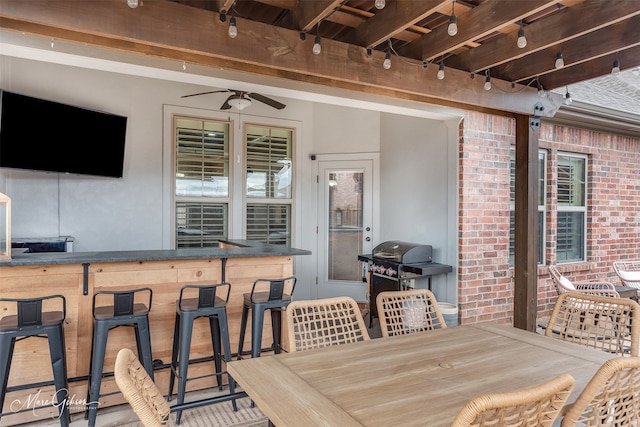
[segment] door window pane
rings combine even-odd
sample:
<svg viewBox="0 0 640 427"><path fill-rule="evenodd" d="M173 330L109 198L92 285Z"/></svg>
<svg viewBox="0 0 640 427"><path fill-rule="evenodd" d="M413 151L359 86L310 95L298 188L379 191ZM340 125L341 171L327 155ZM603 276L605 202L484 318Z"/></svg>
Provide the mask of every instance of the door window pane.
<svg viewBox="0 0 640 427"><path fill-rule="evenodd" d="M334 172L329 174L328 184L329 210L328 214L329 222L328 233L327 276L329 280L355 281L360 279L362 273L357 259L353 254L362 254L363 198L363 172Z"/></svg>

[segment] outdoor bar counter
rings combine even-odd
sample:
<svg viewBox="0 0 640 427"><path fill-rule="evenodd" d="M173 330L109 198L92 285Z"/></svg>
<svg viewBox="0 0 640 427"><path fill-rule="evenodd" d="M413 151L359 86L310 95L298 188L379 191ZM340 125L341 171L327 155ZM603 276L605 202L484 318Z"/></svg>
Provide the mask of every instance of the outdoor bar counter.
<svg viewBox="0 0 640 427"><path fill-rule="evenodd" d="M0 261L0 296L10 298L27 298L61 293L66 299L65 341L69 382L69 404L72 413L83 409L82 401L86 398L92 339L92 300L94 292L102 290L121 290L148 287L154 291L150 315L150 330L156 382L163 393L167 393L175 314L175 304L182 286L189 284L211 284L226 281L231 284L231 292L227 308L231 348L235 355L238 345L243 293L250 292L255 279L285 277L293 274L293 256L310 255L310 251L243 240L224 240L215 248L98 252L25 253L13 256L11 260ZM3 412L11 414L2 416L0 425L10 425L32 421L38 421L57 416L57 407L12 414L18 403L26 404L38 394L40 400L51 399L54 394L51 365L46 339L31 338L16 343L9 378L9 392L6 397ZM112 372L117 351L124 346L136 351L133 328L122 327L109 332L104 372ZM212 345L207 320L197 320L194 329L190 359L210 357L212 353ZM213 373L214 365L212 361L189 366L189 377ZM189 389L209 387L215 385L215 376L188 382ZM100 398L99 408L125 402L120 394ZM271 346L270 317L266 315L262 347ZM118 390L111 376L103 378L101 394ZM251 349L251 333L247 331L244 349ZM38 384L25 389L23 384ZM12 313L0 313L1 317Z"/></svg>

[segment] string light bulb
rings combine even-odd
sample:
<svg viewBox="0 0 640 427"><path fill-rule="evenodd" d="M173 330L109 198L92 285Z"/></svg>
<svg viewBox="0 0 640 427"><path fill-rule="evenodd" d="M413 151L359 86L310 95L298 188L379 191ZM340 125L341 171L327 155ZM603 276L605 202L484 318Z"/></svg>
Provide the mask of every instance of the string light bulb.
<svg viewBox="0 0 640 427"><path fill-rule="evenodd" d="M318 33L315 37L314 45L312 50L315 55L319 55L321 52L321 39L319 34Z"/></svg>
<svg viewBox="0 0 640 427"><path fill-rule="evenodd" d="M444 79L445 75L445 67L443 62L441 62L437 73L437 78L440 80Z"/></svg>
<svg viewBox="0 0 640 427"><path fill-rule="evenodd" d="M391 67L391 53L388 51L386 54L385 59L383 63L383 68L386 69L390 69Z"/></svg>
<svg viewBox="0 0 640 427"><path fill-rule="evenodd" d="M448 26L447 31L450 36L454 36L456 35L458 31L457 24L457 17L456 17L454 12L455 4L455 0L452 0L452 13L450 17Z"/></svg>
<svg viewBox="0 0 640 427"><path fill-rule="evenodd" d="M537 93L539 97L544 98L548 95L547 94L542 85L539 82L538 87L538 91Z"/></svg>
<svg viewBox="0 0 640 427"><path fill-rule="evenodd" d="M612 70L611 68L611 73L612 75L616 75L620 73L620 67L619 60L616 58L613 63Z"/></svg>
<svg viewBox="0 0 640 427"><path fill-rule="evenodd" d="M565 96L565 104L567 105L571 105L572 103L572 99L567 86Z"/></svg>
<svg viewBox="0 0 640 427"><path fill-rule="evenodd" d="M139 5L139 1L137 0L127 0L127 4L130 8L134 9L138 7Z"/></svg>
<svg viewBox="0 0 640 427"><path fill-rule="evenodd" d="M525 36L524 28L525 27L521 26L518 32L517 45L517 47L522 49L522 48L526 47L527 43L527 40Z"/></svg>
<svg viewBox="0 0 640 427"><path fill-rule="evenodd" d="M565 64L564 63L562 52L558 52L556 56L555 64L555 68L558 69L559 69L563 68Z"/></svg>
<svg viewBox="0 0 640 427"><path fill-rule="evenodd" d="M488 91L489 90L490 90L492 86L491 82L491 78L488 72L487 72L484 85L484 89Z"/></svg>
<svg viewBox="0 0 640 427"><path fill-rule="evenodd" d="M384 8L386 4L386 1L384 0L375 0L375 4L374 2L375 8L380 10Z"/></svg>
<svg viewBox="0 0 640 427"><path fill-rule="evenodd" d="M236 25L236 18L232 16L230 19L229 23L228 34L230 38L236 38L238 34L237 26Z"/></svg>

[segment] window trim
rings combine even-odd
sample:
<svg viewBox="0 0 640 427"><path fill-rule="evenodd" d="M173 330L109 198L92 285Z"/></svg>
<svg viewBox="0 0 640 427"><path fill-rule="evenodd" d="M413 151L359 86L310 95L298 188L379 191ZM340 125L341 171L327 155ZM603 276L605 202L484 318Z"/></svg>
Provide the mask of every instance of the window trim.
<svg viewBox="0 0 640 427"><path fill-rule="evenodd" d="M562 264L586 262L588 250L588 217L589 193L589 156L585 154L561 151L556 152L556 170L553 172L556 180L556 199L555 197L556 215L555 224L556 228L555 253L556 263ZM561 156L566 157L580 158L584 160L584 202L583 206L561 206L558 200L558 177L559 159ZM582 239L582 250L581 259L567 260L562 260L558 259L558 214L561 212L583 212L582 226L583 232Z"/></svg>

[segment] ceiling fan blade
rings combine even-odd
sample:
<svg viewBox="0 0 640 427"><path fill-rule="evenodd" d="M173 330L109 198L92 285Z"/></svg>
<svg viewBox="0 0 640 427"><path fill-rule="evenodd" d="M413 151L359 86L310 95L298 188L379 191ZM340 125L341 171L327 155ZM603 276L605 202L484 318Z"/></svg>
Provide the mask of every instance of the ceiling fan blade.
<svg viewBox="0 0 640 427"><path fill-rule="evenodd" d="M185 98L190 97L203 95L217 93L227 92L231 92L231 90L227 89L225 90L209 91L205 92L192 94L188 95L181 96L181 98Z"/></svg>
<svg viewBox="0 0 640 427"><path fill-rule="evenodd" d="M279 110L284 108L287 106L286 105L275 100L260 94L256 93L247 93L246 95L251 98L268 105Z"/></svg>
<svg viewBox="0 0 640 427"><path fill-rule="evenodd" d="M225 101L220 108L220 110L227 110L231 109L231 106L228 101L235 95L230 95Z"/></svg>

